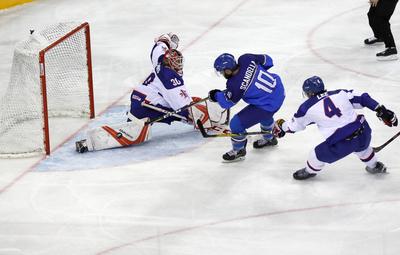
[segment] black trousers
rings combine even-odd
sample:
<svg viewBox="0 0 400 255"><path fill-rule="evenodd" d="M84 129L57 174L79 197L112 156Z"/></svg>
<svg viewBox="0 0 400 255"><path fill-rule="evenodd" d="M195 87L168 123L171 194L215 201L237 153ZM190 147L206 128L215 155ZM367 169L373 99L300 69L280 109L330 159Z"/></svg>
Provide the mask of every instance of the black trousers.
<svg viewBox="0 0 400 255"><path fill-rule="evenodd" d="M371 6L368 13L369 24L373 32L375 37L380 39L384 41L386 47L396 47L394 39L391 30L389 21L395 9L398 0L379 0L376 7Z"/></svg>

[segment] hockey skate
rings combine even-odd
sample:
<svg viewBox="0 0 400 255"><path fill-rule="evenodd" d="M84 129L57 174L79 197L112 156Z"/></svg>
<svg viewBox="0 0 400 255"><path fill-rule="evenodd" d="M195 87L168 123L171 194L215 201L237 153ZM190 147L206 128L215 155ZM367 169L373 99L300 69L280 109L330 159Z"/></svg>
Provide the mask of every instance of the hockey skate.
<svg viewBox="0 0 400 255"><path fill-rule="evenodd" d="M256 140L253 144L253 148L258 149L263 148L269 146L274 146L278 144L278 139L277 141L276 137L272 137L274 138L268 140L263 138Z"/></svg>
<svg viewBox="0 0 400 255"><path fill-rule="evenodd" d="M382 61L396 60L398 59L397 54L397 49L394 47L390 47L388 48L387 48L383 51L376 54L377 60Z"/></svg>
<svg viewBox="0 0 400 255"><path fill-rule="evenodd" d="M386 173L386 169L387 169L385 165L381 162L378 161L376 164L376 166L372 168L368 167L368 166L365 168L367 172L371 173L372 174L382 173Z"/></svg>
<svg viewBox="0 0 400 255"><path fill-rule="evenodd" d="M297 171L293 174L293 178L297 180L303 180L316 176L316 174L314 173L308 173L306 170L306 168L303 168Z"/></svg>
<svg viewBox="0 0 400 255"><path fill-rule="evenodd" d="M368 38L364 40L364 44L367 45L371 46L372 45L381 45L383 44L383 40L379 39L375 37L370 37L372 38Z"/></svg>
<svg viewBox="0 0 400 255"><path fill-rule="evenodd" d="M86 139L78 141L74 144L76 144L76 151L79 153L83 153L88 152L88 148L87 146Z"/></svg>
<svg viewBox="0 0 400 255"><path fill-rule="evenodd" d="M232 150L226 153L222 156L226 163L227 162L235 162L244 159L246 154L246 149L244 148L238 151Z"/></svg>

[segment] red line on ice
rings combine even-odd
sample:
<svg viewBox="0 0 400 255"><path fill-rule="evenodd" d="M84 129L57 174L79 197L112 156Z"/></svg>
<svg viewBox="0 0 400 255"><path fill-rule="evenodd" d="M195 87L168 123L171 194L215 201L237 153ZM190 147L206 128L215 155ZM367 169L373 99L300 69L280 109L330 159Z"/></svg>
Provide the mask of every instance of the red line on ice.
<svg viewBox="0 0 400 255"><path fill-rule="evenodd" d="M317 51L313 44L313 38L317 31L325 25L338 18L347 14L355 11L366 6L364 3L362 6L359 6L343 12L335 15L324 21L323 21L313 28L309 33L307 37L307 46L314 55L323 61L336 67L343 70L361 75L372 78L377 79L395 82L397 83L400 82L399 80L392 79L360 71L347 67L321 55L321 53ZM368 24L365 25L368 26ZM360 44L362 43L361 41Z"/></svg>

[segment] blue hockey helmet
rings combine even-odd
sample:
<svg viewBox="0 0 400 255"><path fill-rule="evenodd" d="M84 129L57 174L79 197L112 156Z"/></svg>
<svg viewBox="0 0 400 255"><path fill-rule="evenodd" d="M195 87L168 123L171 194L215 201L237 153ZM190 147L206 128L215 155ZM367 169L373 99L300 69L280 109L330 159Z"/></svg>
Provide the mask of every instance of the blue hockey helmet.
<svg viewBox="0 0 400 255"><path fill-rule="evenodd" d="M317 76L312 76L304 81L302 88L303 89L303 93L307 95L309 97L320 93L325 91L325 87L323 82L321 78Z"/></svg>
<svg viewBox="0 0 400 255"><path fill-rule="evenodd" d="M237 63L233 55L228 53L223 53L215 59L214 63L214 67L216 71L221 73L222 72L226 69L234 70L237 65Z"/></svg>

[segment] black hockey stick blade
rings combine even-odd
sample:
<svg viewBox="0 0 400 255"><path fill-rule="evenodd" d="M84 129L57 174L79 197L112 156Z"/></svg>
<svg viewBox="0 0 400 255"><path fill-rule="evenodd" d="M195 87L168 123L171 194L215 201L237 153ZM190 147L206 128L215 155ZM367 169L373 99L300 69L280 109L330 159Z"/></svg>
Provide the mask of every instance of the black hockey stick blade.
<svg viewBox="0 0 400 255"><path fill-rule="evenodd" d="M377 147L373 147L373 151L376 153L380 151L384 148L390 143L394 140L399 136L400 136L400 131L397 133L387 141L383 144Z"/></svg>
<svg viewBox="0 0 400 255"><path fill-rule="evenodd" d="M208 135L200 119L199 118L196 122L197 125L203 137L208 137Z"/></svg>

